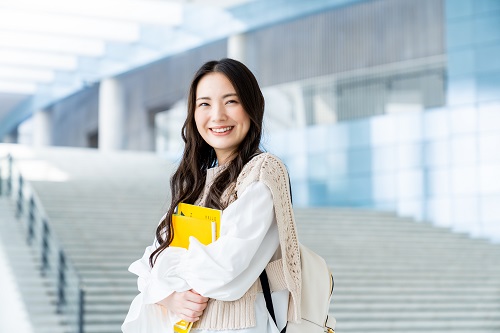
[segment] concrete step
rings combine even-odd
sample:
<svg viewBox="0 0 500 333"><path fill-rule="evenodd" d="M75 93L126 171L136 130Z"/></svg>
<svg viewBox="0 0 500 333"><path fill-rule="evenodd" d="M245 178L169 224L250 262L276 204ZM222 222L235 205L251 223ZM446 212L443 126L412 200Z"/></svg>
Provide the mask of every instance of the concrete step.
<svg viewBox="0 0 500 333"><path fill-rule="evenodd" d="M451 321L447 320L417 321L400 320L402 321L393 320L389 321L385 320L361 321L337 321L336 330L343 332L355 332L368 330L371 332L392 332L398 330L398 331L413 332L426 332L431 329L434 330L441 330L441 332L454 332L467 329L476 332L477 329L482 330L494 330L491 332L494 332L500 328L500 319L488 320L471 320L466 317L461 320L455 320Z"/></svg>
<svg viewBox="0 0 500 333"><path fill-rule="evenodd" d="M360 314L373 312L394 313L392 312L401 313L407 312L412 313L442 312L449 311L482 311L500 313L500 305L496 302L482 302L472 303L442 302L438 303L430 301L425 302L413 303L403 302L395 303L349 303L345 302L341 304L337 304L337 300L335 300L331 303L330 307L335 314L350 313Z"/></svg>
<svg viewBox="0 0 500 333"><path fill-rule="evenodd" d="M470 239L467 235L386 212L351 209L312 208L295 210L299 240L323 256L328 261L335 278L335 286L331 311L338 320L337 331L352 333L362 332L425 333L457 333L464 332L485 333L500 332L496 313L500 313L500 247L480 239ZM76 264L86 289L86 333L118 333L131 301L137 294L136 276L127 271L128 266L143 255L145 247L152 243L156 226L168 203L168 166L152 159L134 162L136 155L112 158L69 150L72 160L47 153L46 158L70 175L71 181L65 183L37 182L36 186L50 216L52 229L62 240L69 258ZM165 181L162 186L155 178Z"/></svg>
<svg viewBox="0 0 500 333"><path fill-rule="evenodd" d="M500 313L495 310L469 311L465 310L461 311L455 311L445 310L439 311L397 312L389 312L373 310L365 313L351 312L336 312L336 316L344 320L355 321L382 321L386 320L403 321L424 321L439 320L460 321L467 320L474 321L472 320L496 321L500 320Z"/></svg>
<svg viewBox="0 0 500 333"><path fill-rule="evenodd" d="M4 246L13 271L16 276L16 280L24 303L25 308L29 315L29 319L30 323L33 328L34 333L61 333L65 332L66 328L63 317L56 314L56 311L54 299L50 296L50 289L45 279L38 273L37 269L38 264L35 259L31 250L27 245L25 241L24 228L14 217L15 213L14 205L6 198L0 196L0 212L2 212L0 219L0 246Z"/></svg>

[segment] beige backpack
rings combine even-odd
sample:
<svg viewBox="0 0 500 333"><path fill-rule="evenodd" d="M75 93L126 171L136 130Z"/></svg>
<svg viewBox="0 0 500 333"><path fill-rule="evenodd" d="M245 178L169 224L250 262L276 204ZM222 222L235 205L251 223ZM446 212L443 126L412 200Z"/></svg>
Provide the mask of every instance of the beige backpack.
<svg viewBox="0 0 500 333"><path fill-rule="evenodd" d="M335 323L335 318L328 316L331 298L334 285L333 277L324 259L313 251L300 243L301 267L302 274L301 297L301 319L300 323L288 323L281 333L334 333ZM261 281L266 301L266 305L271 316L276 323L269 286L265 270L261 276Z"/></svg>

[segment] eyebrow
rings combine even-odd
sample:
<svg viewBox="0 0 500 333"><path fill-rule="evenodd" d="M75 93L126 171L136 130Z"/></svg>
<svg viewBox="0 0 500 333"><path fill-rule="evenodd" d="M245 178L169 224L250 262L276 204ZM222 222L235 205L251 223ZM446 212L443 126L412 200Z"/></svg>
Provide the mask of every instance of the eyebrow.
<svg viewBox="0 0 500 333"><path fill-rule="evenodd" d="M222 96L223 99L228 97L237 96L235 97L239 96L235 93L229 93ZM201 100L211 100L211 98L209 97L200 97L196 99L196 101Z"/></svg>

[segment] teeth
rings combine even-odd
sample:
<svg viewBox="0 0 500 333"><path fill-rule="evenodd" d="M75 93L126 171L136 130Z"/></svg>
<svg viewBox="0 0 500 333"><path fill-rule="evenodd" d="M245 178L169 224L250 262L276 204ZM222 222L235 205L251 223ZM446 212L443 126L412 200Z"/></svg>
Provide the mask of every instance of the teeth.
<svg viewBox="0 0 500 333"><path fill-rule="evenodd" d="M230 130L231 129L232 129L231 125L230 127L220 128L215 129L215 128L211 130L217 133L222 133Z"/></svg>

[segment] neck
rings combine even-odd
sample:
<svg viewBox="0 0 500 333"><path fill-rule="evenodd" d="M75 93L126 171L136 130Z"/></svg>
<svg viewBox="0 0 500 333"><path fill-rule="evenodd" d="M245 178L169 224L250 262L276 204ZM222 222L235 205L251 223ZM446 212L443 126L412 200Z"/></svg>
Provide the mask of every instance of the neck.
<svg viewBox="0 0 500 333"><path fill-rule="evenodd" d="M225 165L229 163L235 158L236 154L237 153L233 152L232 153L222 156L217 156L217 161L219 166Z"/></svg>

